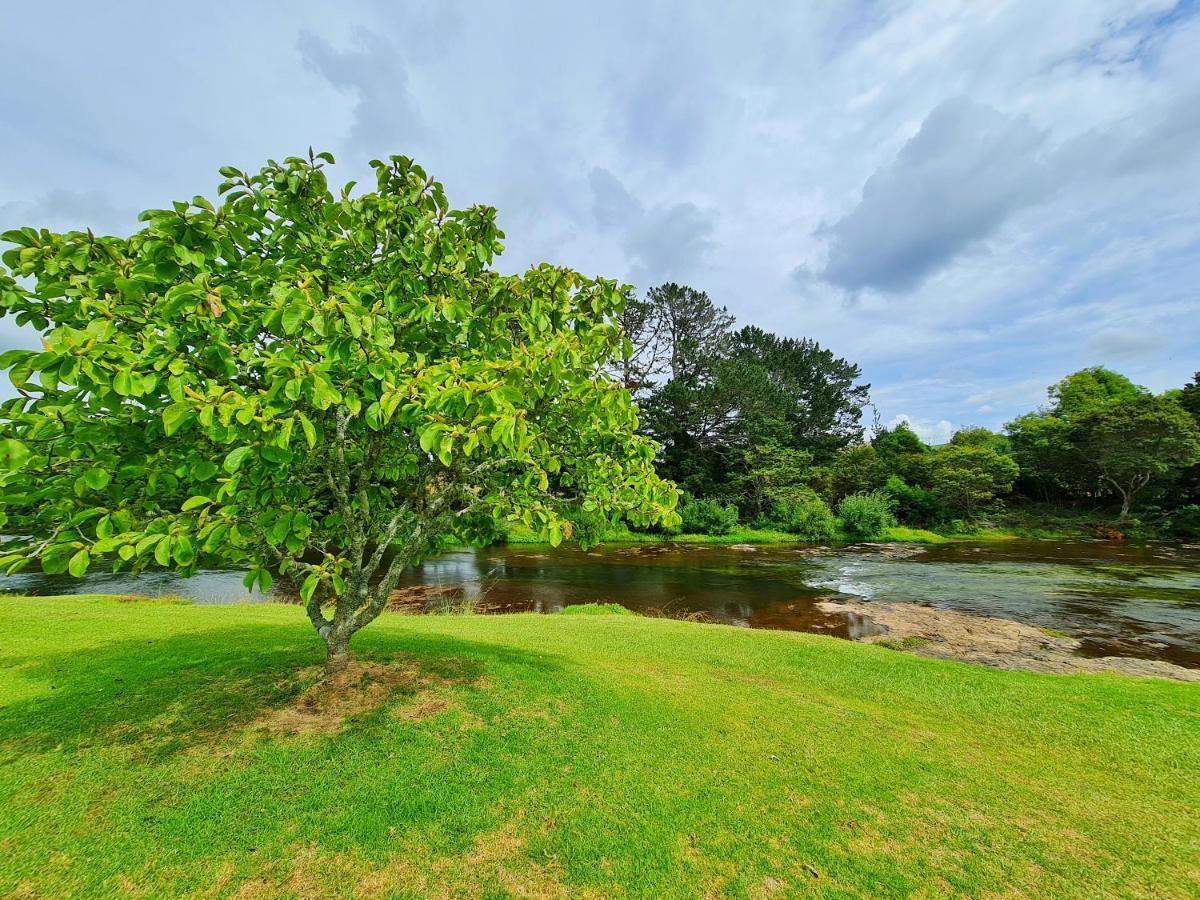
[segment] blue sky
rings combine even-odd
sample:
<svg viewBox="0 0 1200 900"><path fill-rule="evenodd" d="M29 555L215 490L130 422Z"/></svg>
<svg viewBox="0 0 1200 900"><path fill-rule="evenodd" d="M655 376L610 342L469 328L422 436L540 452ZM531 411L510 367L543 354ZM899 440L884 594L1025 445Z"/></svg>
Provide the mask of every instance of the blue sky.
<svg viewBox="0 0 1200 900"><path fill-rule="evenodd" d="M313 147L335 152L343 180L360 177L369 158L399 152L414 156L445 183L453 203L494 203L509 237L502 267L513 271L543 258L648 287L668 278L705 289L746 323L817 340L862 366L884 422L907 418L932 441L968 424L997 425L1044 400L1045 386L1083 365L1108 364L1156 390L1183 384L1200 365L1200 6L1159 0L1023 0L827 3L443 3L27 4L8 10L0 37L0 228L26 225L128 232L139 209L212 191L223 163L247 167ZM29 337L0 322L0 346L28 343Z"/></svg>

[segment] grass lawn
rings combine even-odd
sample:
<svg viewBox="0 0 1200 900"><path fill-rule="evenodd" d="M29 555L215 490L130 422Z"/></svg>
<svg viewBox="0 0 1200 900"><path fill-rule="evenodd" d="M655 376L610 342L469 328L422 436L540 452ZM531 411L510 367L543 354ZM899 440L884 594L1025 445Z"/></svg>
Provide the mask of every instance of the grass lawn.
<svg viewBox="0 0 1200 900"><path fill-rule="evenodd" d="M321 649L301 609L278 605L213 607L89 598L25 599L0 597L0 894L475 896L925 895L1196 896L1200 891L1200 693L1196 685L1108 676L1045 676L974 668L821 637L612 615L383 617L355 639L360 657L372 662L349 720L313 700Z"/></svg>

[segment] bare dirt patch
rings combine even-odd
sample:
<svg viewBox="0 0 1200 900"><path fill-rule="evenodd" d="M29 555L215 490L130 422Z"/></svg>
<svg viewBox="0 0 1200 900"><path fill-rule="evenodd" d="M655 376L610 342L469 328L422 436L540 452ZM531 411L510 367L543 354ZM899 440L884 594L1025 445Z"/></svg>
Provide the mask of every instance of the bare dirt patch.
<svg viewBox="0 0 1200 900"><path fill-rule="evenodd" d="M1122 657L1091 658L1075 655L1081 642L1068 636L1050 633L1040 628L1007 619L983 616L907 603L851 601L826 601L818 604L822 610L834 613L850 613L865 616L887 629L887 634L860 637L863 642L878 643L929 657L951 659L1006 669L1051 673L1108 672L1200 682L1200 671L1161 661Z"/></svg>
<svg viewBox="0 0 1200 900"><path fill-rule="evenodd" d="M289 705L269 712L248 727L252 731L265 731L275 734L331 735L343 730L349 718L374 710L400 691L412 693L431 681L441 680L419 670L415 665L403 663L354 662L346 668L317 682L305 690ZM311 677L311 672L304 672L300 677Z"/></svg>

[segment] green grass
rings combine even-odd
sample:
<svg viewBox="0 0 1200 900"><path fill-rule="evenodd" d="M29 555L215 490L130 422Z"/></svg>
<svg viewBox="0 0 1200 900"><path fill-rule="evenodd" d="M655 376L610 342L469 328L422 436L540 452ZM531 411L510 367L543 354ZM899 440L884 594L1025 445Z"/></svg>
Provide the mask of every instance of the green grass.
<svg viewBox="0 0 1200 900"><path fill-rule="evenodd" d="M882 540L890 542L901 542L927 544L941 544L950 542L951 538L928 530L903 526L895 526L887 529Z"/></svg>
<svg viewBox="0 0 1200 900"><path fill-rule="evenodd" d="M908 895L1197 896L1200 880L1200 690L1195 685L1109 676L1049 676L975 668L822 637L612 615L383 617L355 639L360 657L398 663L416 678L334 735L277 735L254 724L288 706L316 676L320 645L299 608L279 605L215 607L132 603L90 598L0 599L0 893L19 896L237 894L276 896L578 895L607 896Z"/></svg>
<svg viewBox="0 0 1200 900"><path fill-rule="evenodd" d="M634 615L631 611L615 603L586 603L567 606L561 612L565 615Z"/></svg>

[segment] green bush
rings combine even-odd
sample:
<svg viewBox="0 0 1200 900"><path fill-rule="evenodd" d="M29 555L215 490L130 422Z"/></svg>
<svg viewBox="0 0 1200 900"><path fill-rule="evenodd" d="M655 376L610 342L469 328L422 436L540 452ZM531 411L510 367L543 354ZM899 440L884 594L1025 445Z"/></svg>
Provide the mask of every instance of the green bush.
<svg viewBox="0 0 1200 900"><path fill-rule="evenodd" d="M1168 520L1168 530L1174 537L1190 540L1200 539L1200 505L1186 505L1175 511Z"/></svg>
<svg viewBox="0 0 1200 900"><path fill-rule="evenodd" d="M945 508L937 496L932 492L919 486L910 485L897 475L891 475L882 490L891 498L893 512L898 520L908 525L927 526L941 521L945 515Z"/></svg>
<svg viewBox="0 0 1200 900"><path fill-rule="evenodd" d="M815 542L828 540L836 536L837 522L831 510L823 500L815 496L809 499L778 504L768 521L769 526L785 532L799 536L806 540Z"/></svg>
<svg viewBox="0 0 1200 900"><path fill-rule="evenodd" d="M689 498L681 504L678 511L681 519L681 529L684 533L693 534L722 535L730 533L738 524L738 516L736 507L732 505L723 505L715 500Z"/></svg>
<svg viewBox="0 0 1200 900"><path fill-rule="evenodd" d="M874 491L865 493L856 493L843 498L838 508L839 517L846 532L855 537L871 540L882 538L887 530L897 524L891 509L891 498L883 492Z"/></svg>

